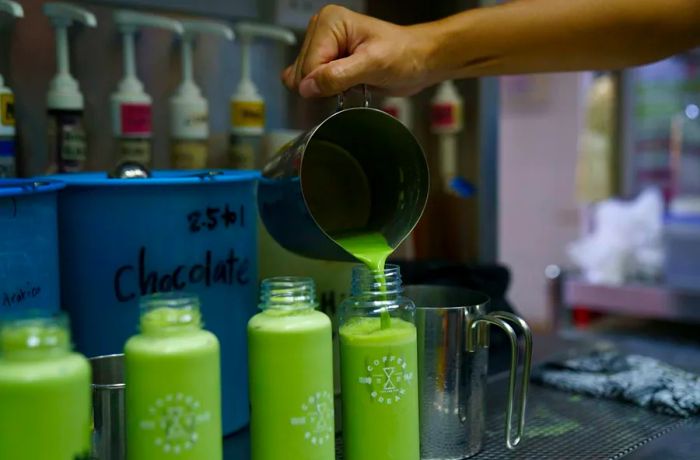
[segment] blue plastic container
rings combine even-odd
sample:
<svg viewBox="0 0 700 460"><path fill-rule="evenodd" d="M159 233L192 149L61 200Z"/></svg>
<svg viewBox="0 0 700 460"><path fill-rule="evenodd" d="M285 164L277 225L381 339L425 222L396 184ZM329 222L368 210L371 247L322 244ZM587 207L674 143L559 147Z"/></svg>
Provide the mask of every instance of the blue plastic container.
<svg viewBox="0 0 700 460"><path fill-rule="evenodd" d="M57 191L65 186L58 182L15 179L0 180L0 312L8 312L23 309L42 309L56 312L60 306L58 248L57 233Z"/></svg>
<svg viewBox="0 0 700 460"><path fill-rule="evenodd" d="M62 305L71 315L73 338L79 351L91 356L122 352L126 339L137 332L139 297L146 294L176 290L199 294L206 328L216 334L221 343L224 432L228 434L248 424L247 357L246 326L249 319L257 310L257 209L255 195L257 171L218 171L214 172L166 171L155 173L149 179L111 179L102 173L51 176L66 181L67 187L59 196L59 217Z"/></svg>

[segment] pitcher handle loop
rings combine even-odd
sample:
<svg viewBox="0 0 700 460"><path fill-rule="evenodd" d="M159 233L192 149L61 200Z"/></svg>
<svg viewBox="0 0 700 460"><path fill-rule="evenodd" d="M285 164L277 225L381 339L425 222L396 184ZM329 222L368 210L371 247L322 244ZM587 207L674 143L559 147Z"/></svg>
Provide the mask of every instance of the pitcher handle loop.
<svg viewBox="0 0 700 460"><path fill-rule="evenodd" d="M511 347L511 361L509 378L505 433L506 437L506 444L509 449L513 449L521 442L524 431L526 404L531 365L532 343L532 333L526 322L517 316L507 312L498 311L471 321L467 335L467 351L474 352L479 346L483 346L483 326L494 325L502 329L508 337ZM522 378L520 387L519 400L518 424L515 436L513 434L513 416L515 401L516 380L518 368L519 354L518 337L510 323L517 325L521 330L524 340L524 353Z"/></svg>
<svg viewBox="0 0 700 460"><path fill-rule="evenodd" d="M371 95L368 88L366 84L362 84L363 98L363 107L368 108L370 105L371 99ZM345 103L345 99L344 92L340 92L337 97L337 103L336 112L343 110Z"/></svg>

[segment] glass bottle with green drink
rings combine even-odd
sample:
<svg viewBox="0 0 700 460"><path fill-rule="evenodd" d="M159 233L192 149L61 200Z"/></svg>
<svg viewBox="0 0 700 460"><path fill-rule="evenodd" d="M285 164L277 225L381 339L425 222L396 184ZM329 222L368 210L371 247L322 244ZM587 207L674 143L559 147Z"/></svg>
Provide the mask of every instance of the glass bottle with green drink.
<svg viewBox="0 0 700 460"><path fill-rule="evenodd" d="M127 459L132 460L156 460L177 458L183 460L222 460L222 446L220 368L219 342L213 334L203 329L199 301L197 296L179 293L164 293L141 298L140 334L129 339L125 346L126 413L127 421Z"/></svg>
<svg viewBox="0 0 700 460"><path fill-rule="evenodd" d="M364 265L353 268L352 285L352 295L340 305L340 345L344 451L345 460L419 460L419 417L417 367L417 337L414 322L415 306L411 300L402 296L400 269L394 265L388 265L382 270L373 270Z"/></svg>
<svg viewBox="0 0 700 460"><path fill-rule="evenodd" d="M330 318L316 310L317 306L314 281L310 278L294 277L279 277L263 280L261 288L261 312L251 319L248 326L250 395L251 407L251 448L252 460L335 460L332 329Z"/></svg>
<svg viewBox="0 0 700 460"><path fill-rule="evenodd" d="M0 318L0 459L25 460L86 460L90 458L91 414L90 367L85 357L71 351L67 316L63 314L32 312Z"/></svg>

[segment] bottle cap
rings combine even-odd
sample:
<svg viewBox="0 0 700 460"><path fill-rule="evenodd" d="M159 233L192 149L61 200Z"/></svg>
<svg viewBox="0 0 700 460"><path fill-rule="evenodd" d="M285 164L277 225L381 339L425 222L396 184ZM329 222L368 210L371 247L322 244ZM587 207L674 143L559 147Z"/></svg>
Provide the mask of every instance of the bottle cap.
<svg viewBox="0 0 700 460"><path fill-rule="evenodd" d="M49 109L82 110L84 106L84 100L77 81L70 75L69 47L67 30L75 21L90 27L97 27L97 22L95 16L87 10L71 4L59 2L50 2L43 5L43 11L50 19L55 29L56 35L56 47L57 73L50 83L47 99L47 105Z"/></svg>

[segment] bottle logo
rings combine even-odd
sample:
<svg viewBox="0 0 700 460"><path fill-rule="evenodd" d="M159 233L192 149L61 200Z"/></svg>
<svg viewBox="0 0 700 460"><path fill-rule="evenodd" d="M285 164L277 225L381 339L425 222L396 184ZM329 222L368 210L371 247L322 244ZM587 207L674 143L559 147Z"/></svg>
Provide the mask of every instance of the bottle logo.
<svg viewBox="0 0 700 460"><path fill-rule="evenodd" d="M300 405L301 415L290 419L291 426L300 427L304 430L304 438L310 443L315 446L321 446L330 442L334 434L334 402L331 393L327 391L317 392Z"/></svg>
<svg viewBox="0 0 700 460"><path fill-rule="evenodd" d="M192 397L179 393L168 395L155 401L148 409L151 419L139 422L141 430L153 433L153 443L167 454L171 453L176 455L191 450L199 440L198 427L201 425L211 421L211 413L202 409L200 403Z"/></svg>
<svg viewBox="0 0 700 460"><path fill-rule="evenodd" d="M414 379L413 372L406 371L408 366L405 358L396 356L391 354L388 354L376 359L368 361L366 368L366 376L358 378L359 383L369 387L371 399L381 404L390 405L397 403L403 398Z"/></svg>

